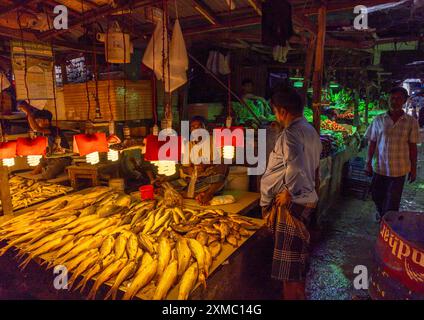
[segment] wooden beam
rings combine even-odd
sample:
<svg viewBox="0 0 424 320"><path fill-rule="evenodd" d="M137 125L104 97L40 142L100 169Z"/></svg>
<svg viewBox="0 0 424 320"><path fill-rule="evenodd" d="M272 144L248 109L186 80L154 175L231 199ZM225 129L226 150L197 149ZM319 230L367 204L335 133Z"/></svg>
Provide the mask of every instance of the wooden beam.
<svg viewBox="0 0 424 320"><path fill-rule="evenodd" d="M12 11L20 9L31 4L35 2L37 2L40 0L19 0L21 1L17 1L12 5L6 7L2 7L0 10L0 16L4 15Z"/></svg>
<svg viewBox="0 0 424 320"><path fill-rule="evenodd" d="M51 30L41 33L39 39L43 41L55 36L68 32L74 28L83 24L89 24L94 22L100 18L111 13L128 8L143 5L148 5L153 3L156 1L148 0L135 0L131 2L127 2L124 4L115 8L114 8L109 5L103 5L97 9L86 12L78 19L76 19L69 24L68 29L55 30Z"/></svg>
<svg viewBox="0 0 424 320"><path fill-rule="evenodd" d="M72 51L85 52L93 53L93 49L91 45L90 46L86 46L76 43L72 43L68 41L59 40L54 38L53 43L54 46L61 47ZM10 39L17 40L21 40L21 33L14 29L2 27L0 25L0 36ZM24 42L25 41L36 42L40 42L38 35L36 33L25 31L22 32ZM104 54L104 49L102 46L98 46L96 50L96 54Z"/></svg>
<svg viewBox="0 0 424 320"><path fill-rule="evenodd" d="M325 38L326 30L326 20L327 12L326 8L323 4L319 9L318 16L318 30L316 42L315 63L313 77L313 120L314 126L318 133L320 133L320 119L321 99L322 77L323 79L324 59Z"/></svg>
<svg viewBox="0 0 424 320"><path fill-rule="evenodd" d="M262 12L261 5L257 2L259 1L253 0L247 0L249 4L256 12L259 16L262 16Z"/></svg>
<svg viewBox="0 0 424 320"><path fill-rule="evenodd" d="M201 0L192 0L193 4L193 8L201 14L207 21L213 25L218 25L220 24L218 19L212 10Z"/></svg>
<svg viewBox="0 0 424 320"><path fill-rule="evenodd" d="M8 168L2 165L0 167L0 182L1 186L0 191L0 196L2 207L3 215L12 215L13 213L13 207L11 199L10 191L9 176Z"/></svg>

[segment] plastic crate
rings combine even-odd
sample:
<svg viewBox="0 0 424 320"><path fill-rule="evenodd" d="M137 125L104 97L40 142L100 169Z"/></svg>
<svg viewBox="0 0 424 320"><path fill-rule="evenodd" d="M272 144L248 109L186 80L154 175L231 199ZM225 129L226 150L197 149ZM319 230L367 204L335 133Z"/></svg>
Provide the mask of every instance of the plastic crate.
<svg viewBox="0 0 424 320"><path fill-rule="evenodd" d="M372 178L367 176L364 170L366 162L364 158L357 157L352 159L346 164L344 177L343 181L343 194L346 196L353 196L360 199L365 200L370 192L371 186Z"/></svg>

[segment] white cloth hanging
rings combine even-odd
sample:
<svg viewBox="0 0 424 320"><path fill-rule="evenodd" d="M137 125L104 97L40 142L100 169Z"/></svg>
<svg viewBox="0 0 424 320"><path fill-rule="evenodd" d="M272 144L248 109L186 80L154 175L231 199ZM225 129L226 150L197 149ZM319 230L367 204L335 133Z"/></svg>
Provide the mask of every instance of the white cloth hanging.
<svg viewBox="0 0 424 320"><path fill-rule="evenodd" d="M220 53L219 56L219 73L223 75L227 75L231 73L230 66L230 54L227 54L225 57L224 55Z"/></svg>
<svg viewBox="0 0 424 320"><path fill-rule="evenodd" d="M169 64L170 72L166 72L164 76L165 82L165 92L171 92L183 85L187 82L187 73L189 62L187 51L183 35L180 24L178 18L175 22L170 46ZM168 70L168 64L165 69ZM170 78L168 82L168 73Z"/></svg>
<svg viewBox="0 0 424 320"><path fill-rule="evenodd" d="M0 92L6 89L11 85L9 81L4 73L0 72Z"/></svg>
<svg viewBox="0 0 424 320"><path fill-rule="evenodd" d="M158 21L153 34L149 42L142 60L143 64L150 68L150 69L154 70L156 77L159 81L163 79L163 56L165 56L165 62L167 62L168 56L168 42L166 38L163 42L163 21ZM168 34L165 25L165 35ZM164 64L167 65L167 63Z"/></svg>

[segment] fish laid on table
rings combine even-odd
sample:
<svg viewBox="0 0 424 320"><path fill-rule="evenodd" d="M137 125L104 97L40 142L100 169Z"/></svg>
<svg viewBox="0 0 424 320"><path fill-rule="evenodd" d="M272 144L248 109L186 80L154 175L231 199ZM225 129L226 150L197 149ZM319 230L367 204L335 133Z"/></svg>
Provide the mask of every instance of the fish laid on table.
<svg viewBox="0 0 424 320"><path fill-rule="evenodd" d="M98 249L93 249L89 251L88 252L88 257L83 261L81 263L76 269L69 280L69 289L72 289L71 288L79 276L97 263L99 255Z"/></svg>
<svg viewBox="0 0 424 320"><path fill-rule="evenodd" d="M114 262L104 269L99 275L96 280L87 297L87 299L94 299L98 290L103 283L109 280L114 276L119 273L122 268L126 265L127 261L127 259L119 259Z"/></svg>
<svg viewBox="0 0 424 320"><path fill-rule="evenodd" d="M201 282L205 288L206 286L205 263L205 255L204 248L197 240L193 239L189 238L191 239L188 239L188 243L193 255L195 258L198 264L199 272L199 282Z"/></svg>
<svg viewBox="0 0 424 320"><path fill-rule="evenodd" d="M124 295L122 300L127 300L131 299L144 287L153 279L156 273L158 264L157 258L150 263L143 266L143 264L140 266L141 270L138 271L136 277L132 281L130 285Z"/></svg>
<svg viewBox="0 0 424 320"><path fill-rule="evenodd" d="M189 265L191 257L191 251L188 245L187 240L186 238L181 237L181 238L177 240L176 248L177 252L178 270L177 274L181 277Z"/></svg>
<svg viewBox="0 0 424 320"><path fill-rule="evenodd" d="M103 260L95 264L88 272L75 289L76 290L80 289L81 287L80 292L84 291L87 284L90 279L98 274L103 270L105 269L115 261L115 257L114 254L111 254L108 256Z"/></svg>
<svg viewBox="0 0 424 320"><path fill-rule="evenodd" d="M123 299L130 299L138 295L164 300L174 286L178 291L178 299L187 299L198 282L206 287L206 279L211 272L213 262L228 244L236 247L259 226L250 219L227 213L219 209L194 210L172 205L167 201L135 201L129 196L106 187L100 187L87 190L81 194L68 195L42 205L42 208L26 213L3 222L0 226L0 240L6 241L5 247L0 248L0 256L13 247L18 250L17 257L24 260L20 266L25 267L32 258L41 257L48 269L63 263L72 274L69 283L73 290L79 289L84 290L91 279L98 276L87 297L94 298L102 284L110 280L113 284L105 298L116 299L119 289L127 290Z"/></svg>
<svg viewBox="0 0 424 320"><path fill-rule="evenodd" d="M171 256L171 245L167 237L161 237L159 240L158 255L158 259L157 276L160 278L165 270L170 260Z"/></svg>
<svg viewBox="0 0 424 320"><path fill-rule="evenodd" d="M178 300L187 300L196 283L197 283L198 275L198 268L197 263L193 263L184 273L180 282L180 284L178 294Z"/></svg>
<svg viewBox="0 0 424 320"><path fill-rule="evenodd" d="M111 299L115 300L117 295L118 290L122 283L133 276L137 270L138 262L133 260L134 261L129 261L127 265L123 268L122 269L117 276L116 279L111 288L104 298L105 300L111 297Z"/></svg>
<svg viewBox="0 0 424 320"><path fill-rule="evenodd" d="M170 289L174 284L177 278L178 264L179 263L175 260L174 260L167 266L163 274L160 279L153 297L153 300L160 300L165 299Z"/></svg>

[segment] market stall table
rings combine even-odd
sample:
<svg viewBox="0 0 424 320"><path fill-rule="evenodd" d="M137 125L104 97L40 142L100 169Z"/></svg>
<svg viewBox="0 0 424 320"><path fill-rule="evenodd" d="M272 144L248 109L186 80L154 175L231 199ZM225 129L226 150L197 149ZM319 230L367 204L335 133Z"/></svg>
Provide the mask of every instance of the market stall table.
<svg viewBox="0 0 424 320"><path fill-rule="evenodd" d="M235 254L257 231L258 227L259 229L263 223L260 219L244 218L244 219L255 223L258 226L253 230L249 230L248 235L241 237L236 246L232 246L228 243L223 243L222 248L218 256L214 259L210 269L209 275L216 273L219 269L221 265L225 264L227 260ZM152 289L154 289L154 285L150 284L135 296L141 299L152 299ZM176 286L170 290L166 298L167 299L176 299L178 295L178 286ZM50 254L44 255L44 254L31 260L33 260L39 264L43 263L47 258L51 258ZM73 196L78 195L76 194L83 195L90 190L83 190L73 194ZM23 214L38 208L33 208L23 210L17 214ZM112 286L113 282L105 282L106 286L102 286L103 289ZM125 292L128 287L122 286L118 290ZM0 218L0 223L4 221L7 217ZM92 277L89 281L96 280L96 277ZM100 293L96 296L104 298ZM200 288L196 291L202 290ZM200 286L198 284L196 287Z"/></svg>
<svg viewBox="0 0 424 320"><path fill-rule="evenodd" d="M117 172L119 169L119 164L115 163L102 163L95 165L86 164L80 165L72 165L67 167L69 178L71 185L74 189L78 189L79 184L77 180L84 179L91 181L91 186L98 186L100 183L100 173L103 171L113 171Z"/></svg>
<svg viewBox="0 0 424 320"><path fill-rule="evenodd" d="M192 199L184 199L184 206L194 209L216 209L218 208L228 213L232 213L237 214L244 215L259 205L260 194L259 193L243 191L233 190L224 190L222 195L231 195L235 197L236 202L229 204L213 206L203 206L199 204L196 200ZM140 199L140 192L134 192L130 194L137 199Z"/></svg>

